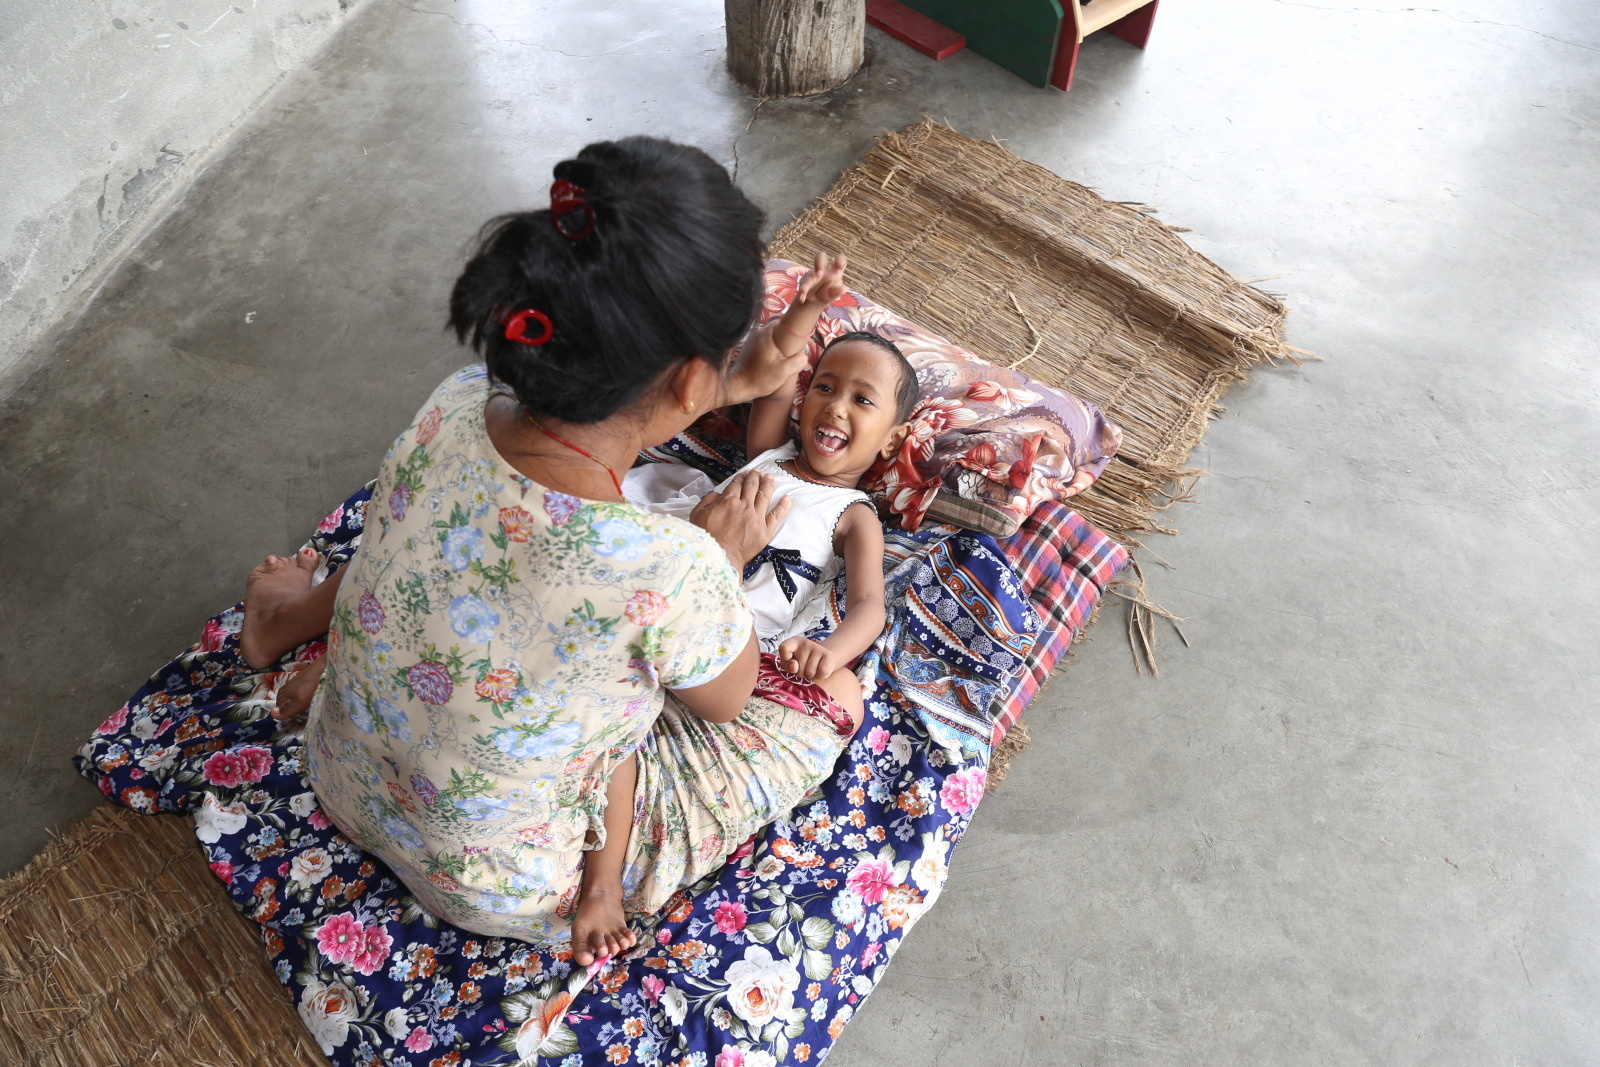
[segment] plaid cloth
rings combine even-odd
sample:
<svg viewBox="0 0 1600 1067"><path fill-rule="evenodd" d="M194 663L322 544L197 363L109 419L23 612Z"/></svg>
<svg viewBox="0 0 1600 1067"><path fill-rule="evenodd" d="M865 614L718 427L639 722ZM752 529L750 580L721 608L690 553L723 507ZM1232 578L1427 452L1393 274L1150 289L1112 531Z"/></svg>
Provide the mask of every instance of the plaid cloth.
<svg viewBox="0 0 1600 1067"><path fill-rule="evenodd" d="M1094 609L1104 591L1129 558L1129 551L1063 504L1051 501L1040 505L1022 524L1017 533L998 542L1020 577L1041 619L1038 637L995 724L992 744L998 744L1031 702Z"/></svg>

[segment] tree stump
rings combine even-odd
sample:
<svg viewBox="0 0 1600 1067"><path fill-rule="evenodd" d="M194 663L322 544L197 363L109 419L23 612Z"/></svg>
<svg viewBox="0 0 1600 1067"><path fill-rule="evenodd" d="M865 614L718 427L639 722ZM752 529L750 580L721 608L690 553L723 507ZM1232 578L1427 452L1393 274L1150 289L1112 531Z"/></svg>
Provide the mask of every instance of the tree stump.
<svg viewBox="0 0 1600 1067"><path fill-rule="evenodd" d="M728 71L737 83L763 97L801 96L830 90L848 80L862 65L864 48L865 0L725 0Z"/></svg>

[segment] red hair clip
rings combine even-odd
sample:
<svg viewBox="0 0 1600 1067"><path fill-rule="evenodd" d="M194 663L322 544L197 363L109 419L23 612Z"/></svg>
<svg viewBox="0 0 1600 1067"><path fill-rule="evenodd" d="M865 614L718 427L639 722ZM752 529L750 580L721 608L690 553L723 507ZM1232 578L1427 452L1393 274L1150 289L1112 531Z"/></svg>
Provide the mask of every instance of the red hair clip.
<svg viewBox="0 0 1600 1067"><path fill-rule="evenodd" d="M549 317L540 311L532 309L523 309L509 315L505 321L505 336L508 340L529 346L542 346L553 337L553 326ZM531 320L542 326L542 332L534 337L527 336L527 324Z"/></svg>
<svg viewBox="0 0 1600 1067"><path fill-rule="evenodd" d="M567 180L557 180L552 184L550 193L552 223L557 232L570 241L576 242L585 239L594 232L596 219L593 208L584 197L584 189Z"/></svg>

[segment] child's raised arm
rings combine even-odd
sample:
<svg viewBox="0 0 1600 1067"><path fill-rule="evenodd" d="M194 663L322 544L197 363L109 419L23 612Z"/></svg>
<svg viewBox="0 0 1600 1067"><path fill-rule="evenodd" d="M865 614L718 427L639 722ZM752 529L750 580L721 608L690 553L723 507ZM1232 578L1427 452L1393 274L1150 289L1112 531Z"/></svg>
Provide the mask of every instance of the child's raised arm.
<svg viewBox="0 0 1600 1067"><path fill-rule="evenodd" d="M795 301L778 320L752 338L751 344L773 346L784 360L803 352L823 311L845 292L843 273L848 263L842 253L829 260L820 252L815 255L813 270L800 281ZM754 401L746 433L746 451L750 458L782 445L788 440L790 415L800 366L777 388Z"/></svg>
<svg viewBox="0 0 1600 1067"><path fill-rule="evenodd" d="M852 504L841 519L835 538L835 547L844 560L847 588L845 616L838 628L820 643L801 637L790 638L781 644L776 658L790 671L819 682L835 671L846 666L869 648L883 632L886 620L883 578L883 531L877 515L867 504Z"/></svg>

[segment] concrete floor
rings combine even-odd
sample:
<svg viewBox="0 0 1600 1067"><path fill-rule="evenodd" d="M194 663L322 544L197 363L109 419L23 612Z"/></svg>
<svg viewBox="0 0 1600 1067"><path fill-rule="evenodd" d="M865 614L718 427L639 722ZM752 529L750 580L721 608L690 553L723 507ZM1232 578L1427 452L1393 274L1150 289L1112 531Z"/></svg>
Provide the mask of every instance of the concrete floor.
<svg viewBox="0 0 1600 1067"><path fill-rule="evenodd" d="M1448 12L1385 1L1194 0L1164 5L1149 52L1093 39L1071 94L1036 89L969 53L935 64L870 30L868 69L828 98L756 106L721 75L720 3L433 2L372 5L342 32L328 53L280 90L108 280L30 378L0 389L0 546L5 638L0 645L0 777L8 786L0 869L14 869L98 798L66 764L77 741L241 586L255 559L288 548L329 505L370 475L393 432L461 355L442 333L444 295L474 227L493 212L543 200L552 163L588 140L645 131L694 142L727 161L778 224L823 190L878 132L930 114L1120 199L1150 203L1223 266L1288 295L1292 340L1329 360L1262 372L1237 390L1195 459L1213 472L1146 556L1154 596L1182 616L1191 647L1165 641L1159 680L1135 675L1113 611L1029 714L1035 741L976 819L946 892L836 1050L835 1064L1571 1064L1600 1061L1599 719L1597 715L1600 395L1600 212L1597 208L1600 18L1590 0L1457 1Z"/></svg>

